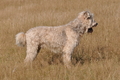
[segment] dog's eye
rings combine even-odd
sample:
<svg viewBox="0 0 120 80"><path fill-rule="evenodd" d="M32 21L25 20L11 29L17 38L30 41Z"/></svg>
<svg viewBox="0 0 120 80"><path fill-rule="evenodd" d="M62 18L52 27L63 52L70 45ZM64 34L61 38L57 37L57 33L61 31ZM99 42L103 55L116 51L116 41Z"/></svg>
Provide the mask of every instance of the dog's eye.
<svg viewBox="0 0 120 80"><path fill-rule="evenodd" d="M86 18L89 19L91 19L91 17Z"/></svg>

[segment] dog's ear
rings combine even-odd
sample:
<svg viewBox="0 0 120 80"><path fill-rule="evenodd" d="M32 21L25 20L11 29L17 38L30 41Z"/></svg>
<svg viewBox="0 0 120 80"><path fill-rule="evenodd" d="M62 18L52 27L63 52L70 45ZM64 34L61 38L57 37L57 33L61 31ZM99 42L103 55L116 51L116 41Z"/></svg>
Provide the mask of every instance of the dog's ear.
<svg viewBox="0 0 120 80"><path fill-rule="evenodd" d="M79 14L78 18L86 19L90 19L91 17L91 13L88 11L84 11L80 13Z"/></svg>
<svg viewBox="0 0 120 80"><path fill-rule="evenodd" d="M89 11L85 11L84 13L83 11L83 15L84 19L90 19L91 16Z"/></svg>

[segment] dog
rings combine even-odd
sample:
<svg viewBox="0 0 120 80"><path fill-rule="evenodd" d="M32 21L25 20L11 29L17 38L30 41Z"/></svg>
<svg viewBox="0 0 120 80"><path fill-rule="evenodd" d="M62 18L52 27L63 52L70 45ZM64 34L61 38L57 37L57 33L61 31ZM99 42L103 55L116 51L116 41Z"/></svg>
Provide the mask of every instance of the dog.
<svg viewBox="0 0 120 80"><path fill-rule="evenodd" d="M72 54L74 49L79 43L79 41L81 37L84 33L92 33L93 31L93 29L91 29L99 24L94 20L93 15L91 12L87 11L83 11L81 12L80 12L76 19L75 19L67 24L66 25L58 26L53 26L55 27L49 26L40 26L29 29L26 33L22 32L18 33L16 36L16 45L20 46L24 46L27 45L26 57L24 61L26 63L32 62L35 58L41 49L41 48L45 48L49 49L54 52L57 53L62 53L63 62L65 66L69 67L71 63L71 54Z"/></svg>

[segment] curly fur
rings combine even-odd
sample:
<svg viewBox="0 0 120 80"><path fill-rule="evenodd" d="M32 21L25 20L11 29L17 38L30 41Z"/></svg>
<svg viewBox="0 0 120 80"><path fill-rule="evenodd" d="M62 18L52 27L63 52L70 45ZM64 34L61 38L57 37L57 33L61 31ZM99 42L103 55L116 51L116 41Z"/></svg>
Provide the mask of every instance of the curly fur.
<svg viewBox="0 0 120 80"><path fill-rule="evenodd" d="M86 32L89 32L92 28L93 27L97 25L98 24L94 21L93 16L89 11L84 11L80 13L79 13L78 17L76 19L65 25L60 26L56 26L52 27L53 26L46 27L48 26L43 26L35 27L29 30L25 33L22 32L17 34L16 37L16 44L22 46L27 45L27 54L25 60L26 63L31 62L32 62L37 55L39 50L42 48L47 48L56 53L62 53L63 55L63 61L66 66L69 66L71 62L71 55L75 47L78 45L80 37Z"/></svg>

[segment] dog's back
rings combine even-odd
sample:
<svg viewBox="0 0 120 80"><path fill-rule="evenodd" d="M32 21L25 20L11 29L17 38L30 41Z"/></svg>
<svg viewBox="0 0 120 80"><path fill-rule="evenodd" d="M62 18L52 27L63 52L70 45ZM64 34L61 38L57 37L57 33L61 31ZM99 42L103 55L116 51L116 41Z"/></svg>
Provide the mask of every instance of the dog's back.
<svg viewBox="0 0 120 80"><path fill-rule="evenodd" d="M26 42L30 41L33 42L38 42L41 47L45 48L49 48L50 50L54 50L54 52L58 50L58 47L60 52L61 49L65 44L67 38L66 37L65 27L57 26L59 27L53 27L39 26L40 27L36 27L31 29L26 32Z"/></svg>

